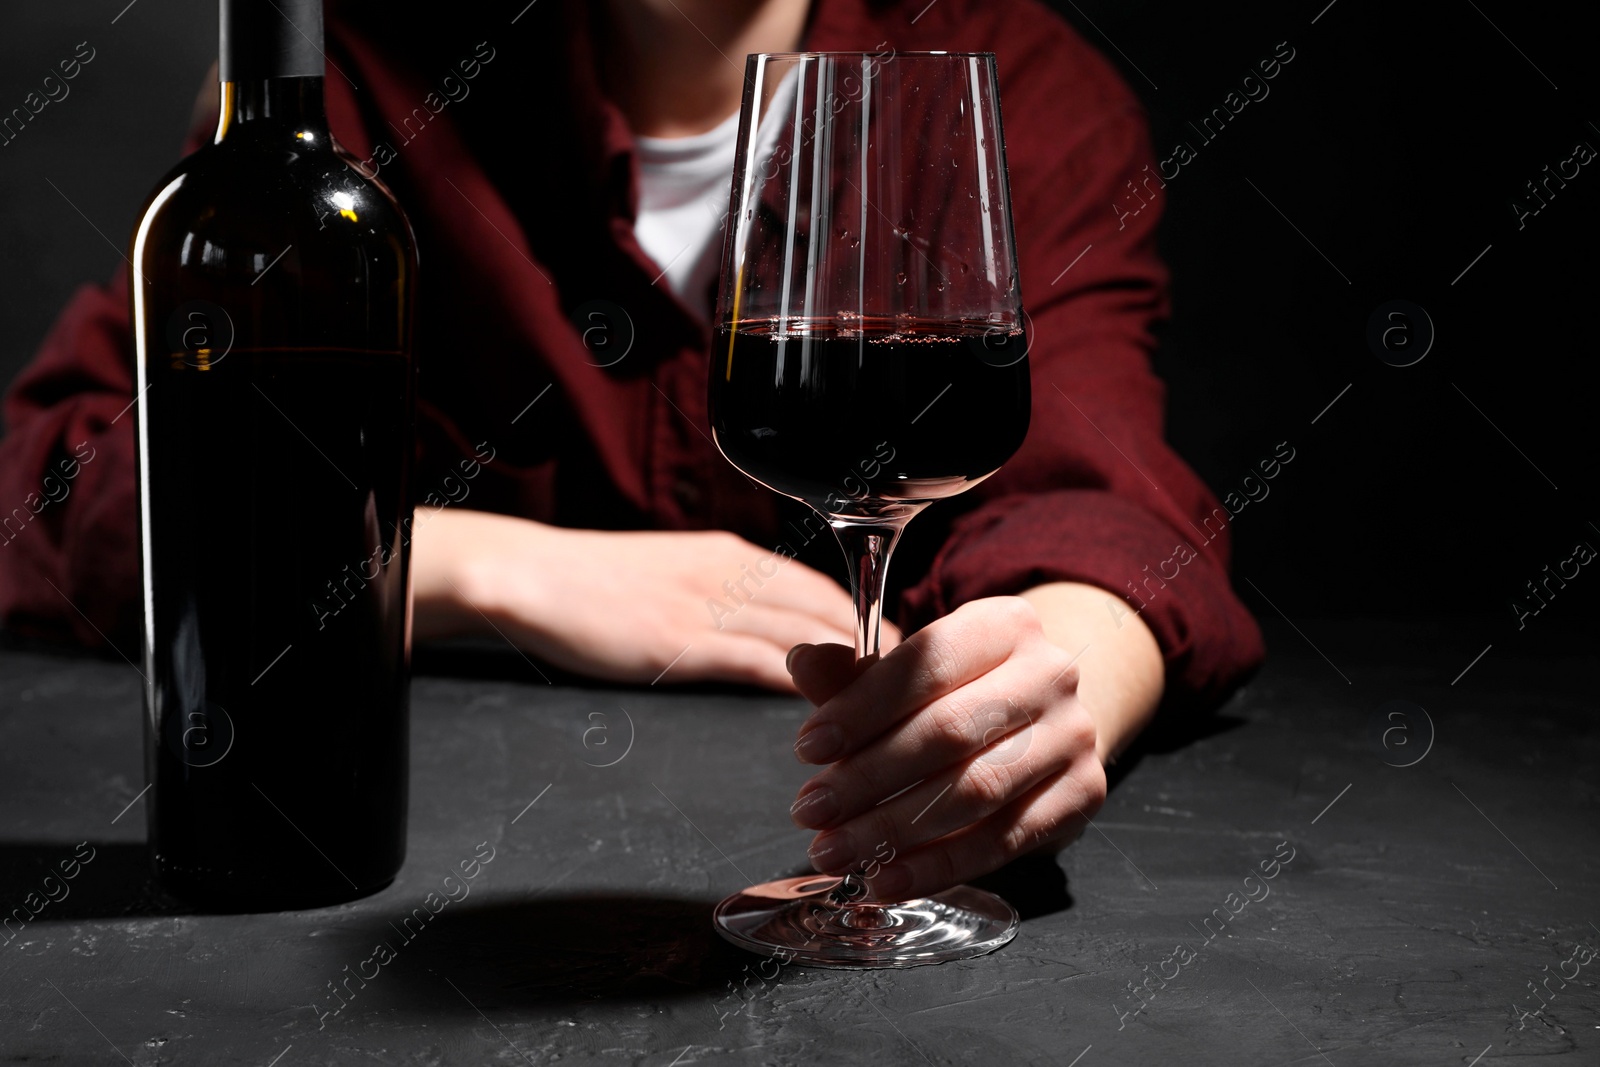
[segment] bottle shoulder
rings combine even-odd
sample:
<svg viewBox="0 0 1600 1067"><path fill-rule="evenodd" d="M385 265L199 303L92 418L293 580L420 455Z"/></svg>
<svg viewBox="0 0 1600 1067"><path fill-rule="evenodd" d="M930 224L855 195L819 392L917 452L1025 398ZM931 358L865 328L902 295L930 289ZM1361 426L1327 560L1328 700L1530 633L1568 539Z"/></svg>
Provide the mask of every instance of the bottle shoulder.
<svg viewBox="0 0 1600 1067"><path fill-rule="evenodd" d="M363 171L354 157L324 135L324 143L305 145L236 136L203 145L166 173L146 201L135 236L136 247L142 239L192 242L198 236L226 237L231 243L250 243L253 237L283 242L297 241L308 247L377 246L409 259L415 256L414 239L409 222L397 199L385 185Z"/></svg>

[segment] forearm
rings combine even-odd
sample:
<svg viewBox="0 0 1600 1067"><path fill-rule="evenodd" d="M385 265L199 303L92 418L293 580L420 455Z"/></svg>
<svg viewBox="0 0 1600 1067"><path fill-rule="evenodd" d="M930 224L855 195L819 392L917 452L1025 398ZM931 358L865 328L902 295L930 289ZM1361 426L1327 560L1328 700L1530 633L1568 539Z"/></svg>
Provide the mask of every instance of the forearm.
<svg viewBox="0 0 1600 1067"><path fill-rule="evenodd" d="M483 614L485 598L484 577L474 563L506 517L468 509L419 506L414 515L411 563L414 605L413 638L424 641L490 633L490 627ZM538 525L522 519L525 529Z"/></svg>
<svg viewBox="0 0 1600 1067"><path fill-rule="evenodd" d="M1164 663L1161 651L1148 626L1119 599L1099 587L1074 582L1057 582L1038 586L1020 595L1034 605L1048 640L1076 656L1080 674L1078 697L1097 726L1096 754L1103 763L1111 763L1152 718L1164 690Z"/></svg>

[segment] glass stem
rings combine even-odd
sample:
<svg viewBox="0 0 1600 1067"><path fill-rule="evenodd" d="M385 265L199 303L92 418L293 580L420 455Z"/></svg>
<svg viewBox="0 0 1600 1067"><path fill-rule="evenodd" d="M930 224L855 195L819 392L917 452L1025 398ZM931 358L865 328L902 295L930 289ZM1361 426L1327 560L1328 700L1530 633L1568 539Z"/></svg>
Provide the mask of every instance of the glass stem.
<svg viewBox="0 0 1600 1067"><path fill-rule="evenodd" d="M830 524L846 557L852 596L856 612L855 647L857 663L879 656L884 591L891 554L910 516L906 515L886 521L850 521L836 517L830 518ZM889 914L877 904L860 903L868 888L862 872L849 872L830 895L833 905L844 909L839 921L853 928L876 929L891 922Z"/></svg>
<svg viewBox="0 0 1600 1067"><path fill-rule="evenodd" d="M856 612L855 647L857 662L879 655L884 590L891 553L905 526L906 519L889 522L862 523L832 518L830 522L847 560L851 590Z"/></svg>

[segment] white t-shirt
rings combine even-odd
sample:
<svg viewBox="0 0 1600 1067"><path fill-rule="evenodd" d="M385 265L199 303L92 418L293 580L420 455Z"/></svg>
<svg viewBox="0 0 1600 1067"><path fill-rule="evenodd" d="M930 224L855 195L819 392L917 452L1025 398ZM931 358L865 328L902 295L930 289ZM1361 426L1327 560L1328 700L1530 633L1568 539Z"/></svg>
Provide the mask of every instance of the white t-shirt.
<svg viewBox="0 0 1600 1067"><path fill-rule="evenodd" d="M669 286L703 321L709 318L709 308L704 306L704 295L720 267L722 222L728 207L740 115L736 113L708 132L683 138L635 137L639 174L639 195L635 234L645 252L665 271L660 281Z"/></svg>

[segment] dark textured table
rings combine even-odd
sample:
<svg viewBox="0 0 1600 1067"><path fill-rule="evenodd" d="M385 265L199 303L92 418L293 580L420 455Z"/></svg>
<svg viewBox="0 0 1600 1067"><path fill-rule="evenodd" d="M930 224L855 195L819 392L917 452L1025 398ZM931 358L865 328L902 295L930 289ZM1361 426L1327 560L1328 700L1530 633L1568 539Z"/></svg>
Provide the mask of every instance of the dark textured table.
<svg viewBox="0 0 1600 1067"><path fill-rule="evenodd" d="M548 685L515 656L436 655L415 682L410 859L390 889L348 906L286 914L198 916L160 897L145 878L138 676L126 664L16 649L0 653L1 907L11 915L0 960L0 1056L6 1063L405 1064L977 1063L982 1064L1485 1064L1541 1055L1594 1064L1600 1054L1600 979L1593 657L1583 641L1516 632L1501 619L1452 629L1298 622L1305 632L1275 626L1270 666L1217 716L1153 738L1128 760L1096 825L1055 863L1006 872L997 882L1028 916L1015 942L985 959L898 971L844 972L776 965L723 945L708 926L711 904L744 883L801 871L806 835L789 827L785 810L806 773L789 754L802 702L757 694ZM492 854L460 898L424 924L406 919L461 861ZM77 855L76 878L46 883L46 875Z"/></svg>

